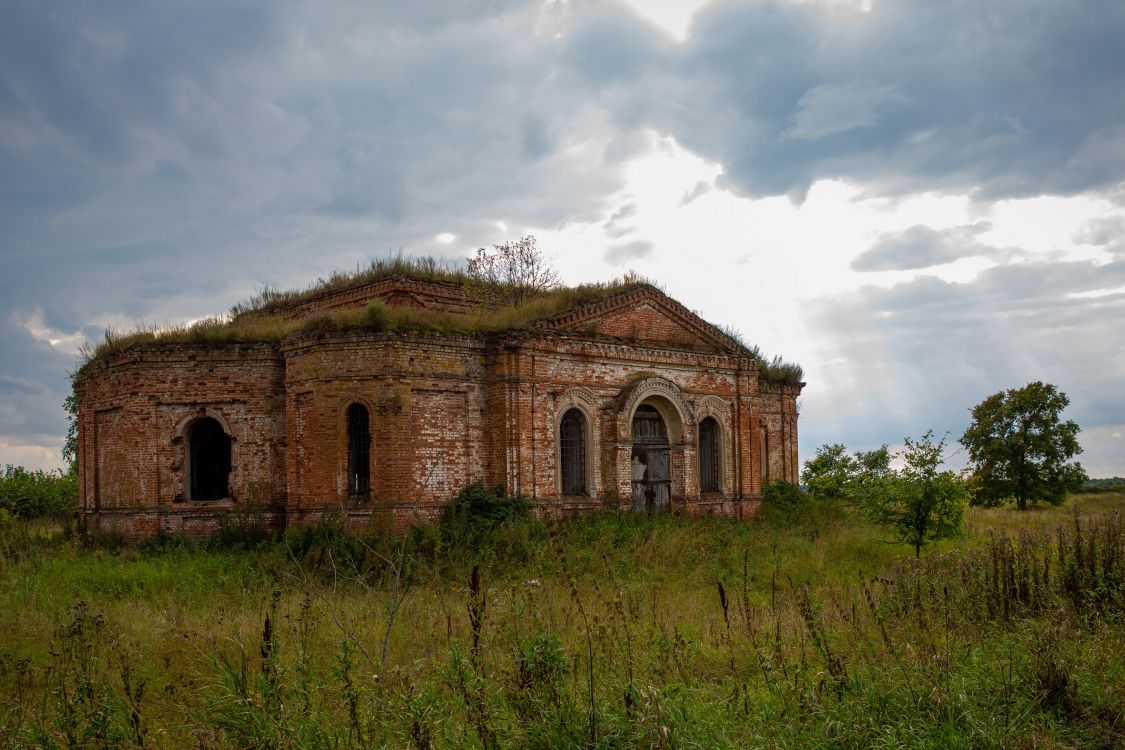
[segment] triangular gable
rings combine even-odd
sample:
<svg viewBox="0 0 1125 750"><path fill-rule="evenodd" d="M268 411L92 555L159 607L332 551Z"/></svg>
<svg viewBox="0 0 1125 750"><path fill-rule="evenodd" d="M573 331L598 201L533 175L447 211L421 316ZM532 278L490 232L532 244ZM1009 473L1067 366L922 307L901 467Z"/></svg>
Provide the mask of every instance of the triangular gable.
<svg viewBox="0 0 1125 750"><path fill-rule="evenodd" d="M423 308L426 305L417 296L403 289L397 288L391 288L390 290L378 292L377 297L390 306Z"/></svg>
<svg viewBox="0 0 1125 750"><path fill-rule="evenodd" d="M744 349L741 344L677 302L653 287L646 286L610 298L606 300L577 308L545 322L544 327L555 330L625 338L648 343L688 348L706 348L727 351Z"/></svg>

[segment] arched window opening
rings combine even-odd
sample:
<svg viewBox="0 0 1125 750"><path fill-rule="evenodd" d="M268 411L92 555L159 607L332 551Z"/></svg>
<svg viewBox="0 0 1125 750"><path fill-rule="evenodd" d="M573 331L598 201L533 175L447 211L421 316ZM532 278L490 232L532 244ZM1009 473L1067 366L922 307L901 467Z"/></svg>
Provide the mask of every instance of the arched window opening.
<svg viewBox="0 0 1125 750"><path fill-rule="evenodd" d="M670 451L666 425L659 411L651 405L642 404L635 410L632 425L633 441L631 463L634 510L651 512L666 509L669 502L671 485L670 466Z"/></svg>
<svg viewBox="0 0 1125 750"><path fill-rule="evenodd" d="M200 501L220 500L230 496L228 480L231 469L231 440L217 420L209 416L197 420L191 425L188 435L189 499Z"/></svg>
<svg viewBox="0 0 1125 750"><path fill-rule="evenodd" d="M363 404L353 403L347 411L348 453L348 495L354 499L367 499L370 495L370 443L369 416L367 408Z"/></svg>
<svg viewBox="0 0 1125 750"><path fill-rule="evenodd" d="M586 472L586 417L579 409L573 408L565 413L561 421L559 434L560 448L560 466L562 495L582 495L587 493Z"/></svg>
<svg viewBox="0 0 1125 750"><path fill-rule="evenodd" d="M711 417L707 417L699 424L699 456L700 492L720 492L719 466L720 462L719 443L719 427L717 421Z"/></svg>

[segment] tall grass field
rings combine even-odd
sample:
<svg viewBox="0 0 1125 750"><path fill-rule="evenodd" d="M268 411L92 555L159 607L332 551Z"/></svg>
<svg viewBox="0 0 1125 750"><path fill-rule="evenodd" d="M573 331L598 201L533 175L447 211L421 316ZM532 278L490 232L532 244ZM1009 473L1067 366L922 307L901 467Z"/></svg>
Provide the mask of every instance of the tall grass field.
<svg viewBox="0 0 1125 750"><path fill-rule="evenodd" d="M1125 739L1125 493L1076 495L1065 507L1026 511L969 509L961 537L927 547L920 557L844 509L809 506L769 508L754 522L605 513L547 525L512 513L418 528L403 538L375 529L360 537L344 535L331 523L272 537L243 517L208 544L170 538L137 547L82 544L56 521L28 522L0 513L0 747L73 748L1121 748Z"/></svg>

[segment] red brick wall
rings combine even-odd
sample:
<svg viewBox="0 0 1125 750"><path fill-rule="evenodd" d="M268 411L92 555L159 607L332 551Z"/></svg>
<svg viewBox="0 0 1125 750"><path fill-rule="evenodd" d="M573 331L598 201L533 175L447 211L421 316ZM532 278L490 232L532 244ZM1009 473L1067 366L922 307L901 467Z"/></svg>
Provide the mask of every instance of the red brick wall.
<svg viewBox="0 0 1125 750"><path fill-rule="evenodd" d="M370 417L371 500L353 510L371 513L395 511L433 516L464 484L485 474L483 344L468 337L355 333L302 339L285 346L288 443L299 448L289 465L290 505L295 517L315 518L326 510L348 505L346 408L356 401L367 406Z"/></svg>
<svg viewBox="0 0 1125 750"><path fill-rule="evenodd" d="M264 506L284 505L286 494L284 475L285 447L282 399L283 362L277 351L268 345L242 346L153 345L137 347L84 367L77 381L80 432L79 499L91 530L137 538L165 531L191 530L196 523L204 533L212 530L218 515L232 507L232 501L198 502L185 500L185 450L182 428L197 416L213 416L228 425L232 439L232 470L229 481L233 502Z"/></svg>
<svg viewBox="0 0 1125 750"><path fill-rule="evenodd" d="M781 411L786 397L774 390L758 393L757 367L751 360L722 354L704 354L618 341L611 342L555 335L527 344L517 352L493 361L498 382L502 373L517 381L504 387L505 404L513 413L497 420L497 434L505 435L511 449L495 453L509 458L507 486L550 505L587 506L628 506L631 502L629 458L631 452L629 415L620 413L622 392L637 380L652 379L673 383L685 403L686 414L679 440L672 438L673 490L684 510L695 511L715 505L714 510L738 514L738 499L757 501L761 479L758 441L754 439L760 411ZM570 391L579 387L591 397L592 434L587 448L595 450L594 475L588 478L594 498L558 498L557 425ZM721 464L724 492L722 497L698 498L697 422L705 416L713 416L722 424Z"/></svg>
<svg viewBox="0 0 1125 750"><path fill-rule="evenodd" d="M757 510L764 467L772 478L797 479L796 400L800 387L761 385L755 361L735 354L689 348L676 337L691 333L673 321L657 334L669 340L662 344L577 333L540 332L488 339L446 334L350 332L300 336L277 346L142 345L85 367L78 380L80 435L80 495L90 529L138 537L164 530L206 533L224 511L260 502L271 507L271 522L304 524L328 512L342 513L352 522L408 523L413 518L435 518L461 486L479 477L531 498L543 512L557 514L598 507L630 508L631 411L644 388L668 415L684 414L680 431L672 431L673 508L688 513L715 512L744 517ZM199 414L214 416L228 426L233 439L232 500L201 503L184 500L183 424ZM589 496L560 497L558 474L558 421L569 406L583 409L589 421ZM362 403L370 414L371 497L363 502L347 496L347 408ZM721 493L699 496L696 423L706 415L721 423ZM650 306L606 318L605 326L657 330ZM763 461L759 428L768 431L769 456Z"/></svg>

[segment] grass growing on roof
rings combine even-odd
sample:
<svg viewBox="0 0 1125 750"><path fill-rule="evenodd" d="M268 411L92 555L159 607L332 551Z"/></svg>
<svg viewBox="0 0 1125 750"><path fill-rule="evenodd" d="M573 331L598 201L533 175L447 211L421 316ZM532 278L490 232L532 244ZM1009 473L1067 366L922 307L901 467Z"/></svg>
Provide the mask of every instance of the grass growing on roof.
<svg viewBox="0 0 1125 750"><path fill-rule="evenodd" d="M464 266L428 256L414 257L399 253L386 257L372 259L367 266L358 265L352 272L336 271L329 276L319 278L303 290L280 290L267 287L245 302L237 304L231 308L231 317L252 313L267 312L278 307L299 304L327 294L365 285L383 280L401 276L427 281L447 282L459 285L466 285L471 280Z"/></svg>
<svg viewBox="0 0 1125 750"><path fill-rule="evenodd" d="M582 306L599 302L645 286L659 288L648 280L632 272L608 282L587 283L539 292L521 305L496 306L484 304L467 313L389 305L377 300L362 307L350 307L323 312L299 319L287 319L276 312L282 307L299 304L323 295L399 276L471 286L472 280L463 268L428 257L414 258L399 255L374 260L350 273L339 272L321 279L303 290L281 292L268 287L246 302L233 306L229 315L212 316L189 324L140 324L130 332L107 329L102 341L84 352L84 363L142 344L197 344L218 346L241 343L276 343L294 334L365 329L378 332L428 332L471 335L531 329L539 323ZM801 366L776 358L768 361L756 347L749 347L736 329L719 327L760 363L762 375L768 382L799 384L802 374Z"/></svg>

